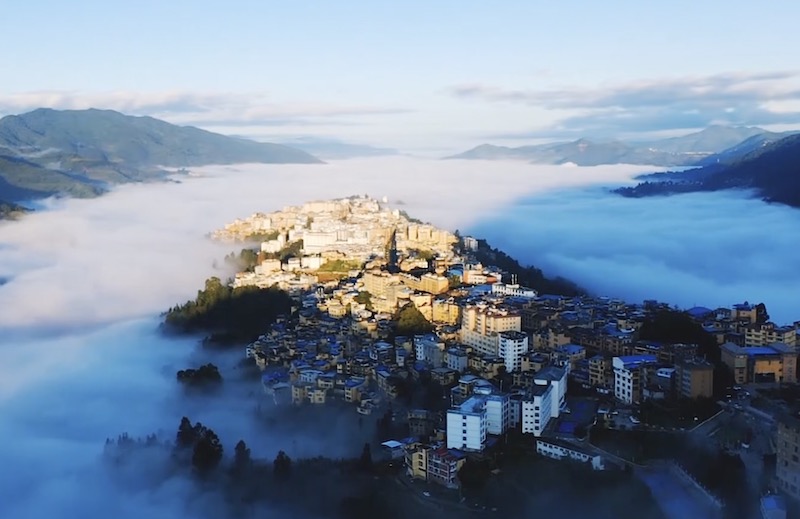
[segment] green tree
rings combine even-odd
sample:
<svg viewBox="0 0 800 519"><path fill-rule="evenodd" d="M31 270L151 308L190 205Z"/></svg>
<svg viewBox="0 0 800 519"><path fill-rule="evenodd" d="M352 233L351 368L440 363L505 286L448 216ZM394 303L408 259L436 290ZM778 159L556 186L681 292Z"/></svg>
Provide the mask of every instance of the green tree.
<svg viewBox="0 0 800 519"><path fill-rule="evenodd" d="M236 445L234 451L234 456L232 470L235 474L240 475L246 473L251 466L252 465L251 452L244 441L240 440Z"/></svg>
<svg viewBox="0 0 800 519"><path fill-rule="evenodd" d="M407 304L397 312L395 317L396 321L396 332L398 335L409 336L431 332L435 328L413 304Z"/></svg>

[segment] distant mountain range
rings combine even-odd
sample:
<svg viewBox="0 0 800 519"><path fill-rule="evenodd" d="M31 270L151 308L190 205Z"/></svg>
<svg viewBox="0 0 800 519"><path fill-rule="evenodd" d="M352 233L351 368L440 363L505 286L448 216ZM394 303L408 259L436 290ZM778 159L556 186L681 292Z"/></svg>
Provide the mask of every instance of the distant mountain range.
<svg viewBox="0 0 800 519"><path fill-rule="evenodd" d="M795 207L800 207L800 134L795 134L776 140L760 139L755 136L739 145L739 149L729 155L719 154L719 160L701 167L679 172L656 173L645 175L639 177L643 182L634 187L619 188L616 192L628 197L641 197L703 191L715 191L727 189L753 189L766 201L786 204Z"/></svg>
<svg viewBox="0 0 800 519"><path fill-rule="evenodd" d="M632 164L668 167L690 166L732 161L766 143L773 142L788 135L770 132L756 127L711 126L703 130L683 136L648 142L596 141L587 139L517 147L508 147L483 144L460 154L445 158L452 159L471 159L490 160L513 159L543 164L558 164L573 163L580 166L591 166L607 164Z"/></svg>
<svg viewBox="0 0 800 519"><path fill-rule="evenodd" d="M150 117L135 117L108 110L68 110L38 109L25 114L2 117L0 121L0 200L21 201L56 195L91 197L102 193L116 184L164 179L166 168L194 167L213 164L252 163L321 163L319 159L303 151L284 145L257 142L213 133L193 127L181 127Z"/></svg>
<svg viewBox="0 0 800 519"><path fill-rule="evenodd" d="M347 159L352 158L397 155L401 153L396 149L390 148L377 147L369 145L346 142L334 139L308 138L299 138L283 141L279 143L304 151L322 159Z"/></svg>

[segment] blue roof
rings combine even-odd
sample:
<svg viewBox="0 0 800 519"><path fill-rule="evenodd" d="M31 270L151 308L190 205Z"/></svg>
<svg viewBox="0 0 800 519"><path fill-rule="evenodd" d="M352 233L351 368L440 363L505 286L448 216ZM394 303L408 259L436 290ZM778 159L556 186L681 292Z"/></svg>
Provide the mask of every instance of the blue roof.
<svg viewBox="0 0 800 519"><path fill-rule="evenodd" d="M579 353L585 349L581 346L573 344L569 344L561 346L557 349L568 354L575 354Z"/></svg>
<svg viewBox="0 0 800 519"><path fill-rule="evenodd" d="M714 311L710 309L705 307L697 306L687 310L688 314L693 317L701 317L705 315L709 314Z"/></svg>
<svg viewBox="0 0 800 519"><path fill-rule="evenodd" d="M747 347L743 348L743 352L750 356L767 355L775 355L781 353L773 348L766 346L762 347Z"/></svg>

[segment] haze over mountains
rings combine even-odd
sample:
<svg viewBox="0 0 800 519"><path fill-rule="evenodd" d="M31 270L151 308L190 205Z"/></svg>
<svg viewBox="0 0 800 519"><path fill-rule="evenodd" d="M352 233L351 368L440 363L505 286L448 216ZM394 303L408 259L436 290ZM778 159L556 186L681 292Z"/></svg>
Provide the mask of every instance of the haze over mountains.
<svg viewBox="0 0 800 519"><path fill-rule="evenodd" d="M772 142L790 134L776 133L756 127L737 127L716 125L687 135L648 142L626 142L618 140L605 141L584 139L568 142L561 142L515 147L508 147L483 144L465 152L447 158L456 159L504 160L508 159L523 160L540 164L556 164L573 163L580 166L589 166L620 163L671 167L696 165L734 159L766 142Z"/></svg>
<svg viewBox="0 0 800 519"><path fill-rule="evenodd" d="M766 201L786 204L795 207L800 207L800 133L773 142L757 140L755 136L739 146L737 152L727 156L723 156L718 163L712 163L702 167L679 172L655 173L638 177L644 181L636 186L619 188L615 192L630 197L640 197L732 189L752 189Z"/></svg>
<svg viewBox="0 0 800 519"><path fill-rule="evenodd" d="M68 110L38 109L25 114L8 116L0 119L0 200L15 201L36 199L57 194L85 197L96 196L116 184L164 179L164 168L177 168L216 164L251 163L320 163L319 159L303 151L284 145L265 143L221 135L196 128L176 126L151 117L133 117L109 110Z"/></svg>

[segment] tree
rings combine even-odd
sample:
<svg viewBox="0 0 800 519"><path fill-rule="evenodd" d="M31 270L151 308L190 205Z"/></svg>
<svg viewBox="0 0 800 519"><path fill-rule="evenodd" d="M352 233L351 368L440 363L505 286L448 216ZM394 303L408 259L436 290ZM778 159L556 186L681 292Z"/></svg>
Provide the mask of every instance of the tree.
<svg viewBox="0 0 800 519"><path fill-rule="evenodd" d="M192 464L195 469L202 473L215 469L219 464L223 456L223 448L219 439L215 432L209 428L203 427L198 440L194 446L192 456Z"/></svg>
<svg viewBox="0 0 800 519"><path fill-rule="evenodd" d="M467 492L479 492L486 484L491 473L486 462L479 462L468 459L459 470L457 476L462 488Z"/></svg>
<svg viewBox="0 0 800 519"><path fill-rule="evenodd" d="M365 471L369 471L372 469L373 463L371 452L371 448L369 443L365 443L360 457L358 463L359 468Z"/></svg>
<svg viewBox="0 0 800 519"><path fill-rule="evenodd" d="M176 446L180 448L192 448L197 439L197 434L188 417L183 416L178 429L176 440Z"/></svg>
<svg viewBox="0 0 800 519"><path fill-rule="evenodd" d="M292 467L292 460L282 449L277 455L273 463L273 472L276 478L283 480L288 480L291 475Z"/></svg>
<svg viewBox="0 0 800 519"><path fill-rule="evenodd" d="M360 291L354 298L355 302L360 304L364 304L368 310L373 310L372 300L372 296L370 292L366 291Z"/></svg>
<svg viewBox="0 0 800 519"><path fill-rule="evenodd" d="M396 331L398 335L411 336L431 332L434 327L413 304L408 304L399 310L396 316Z"/></svg>
<svg viewBox="0 0 800 519"><path fill-rule="evenodd" d="M250 449L246 445L245 441L241 440L235 445L233 465L232 468L234 473L239 474L245 473L250 467L252 462Z"/></svg>

